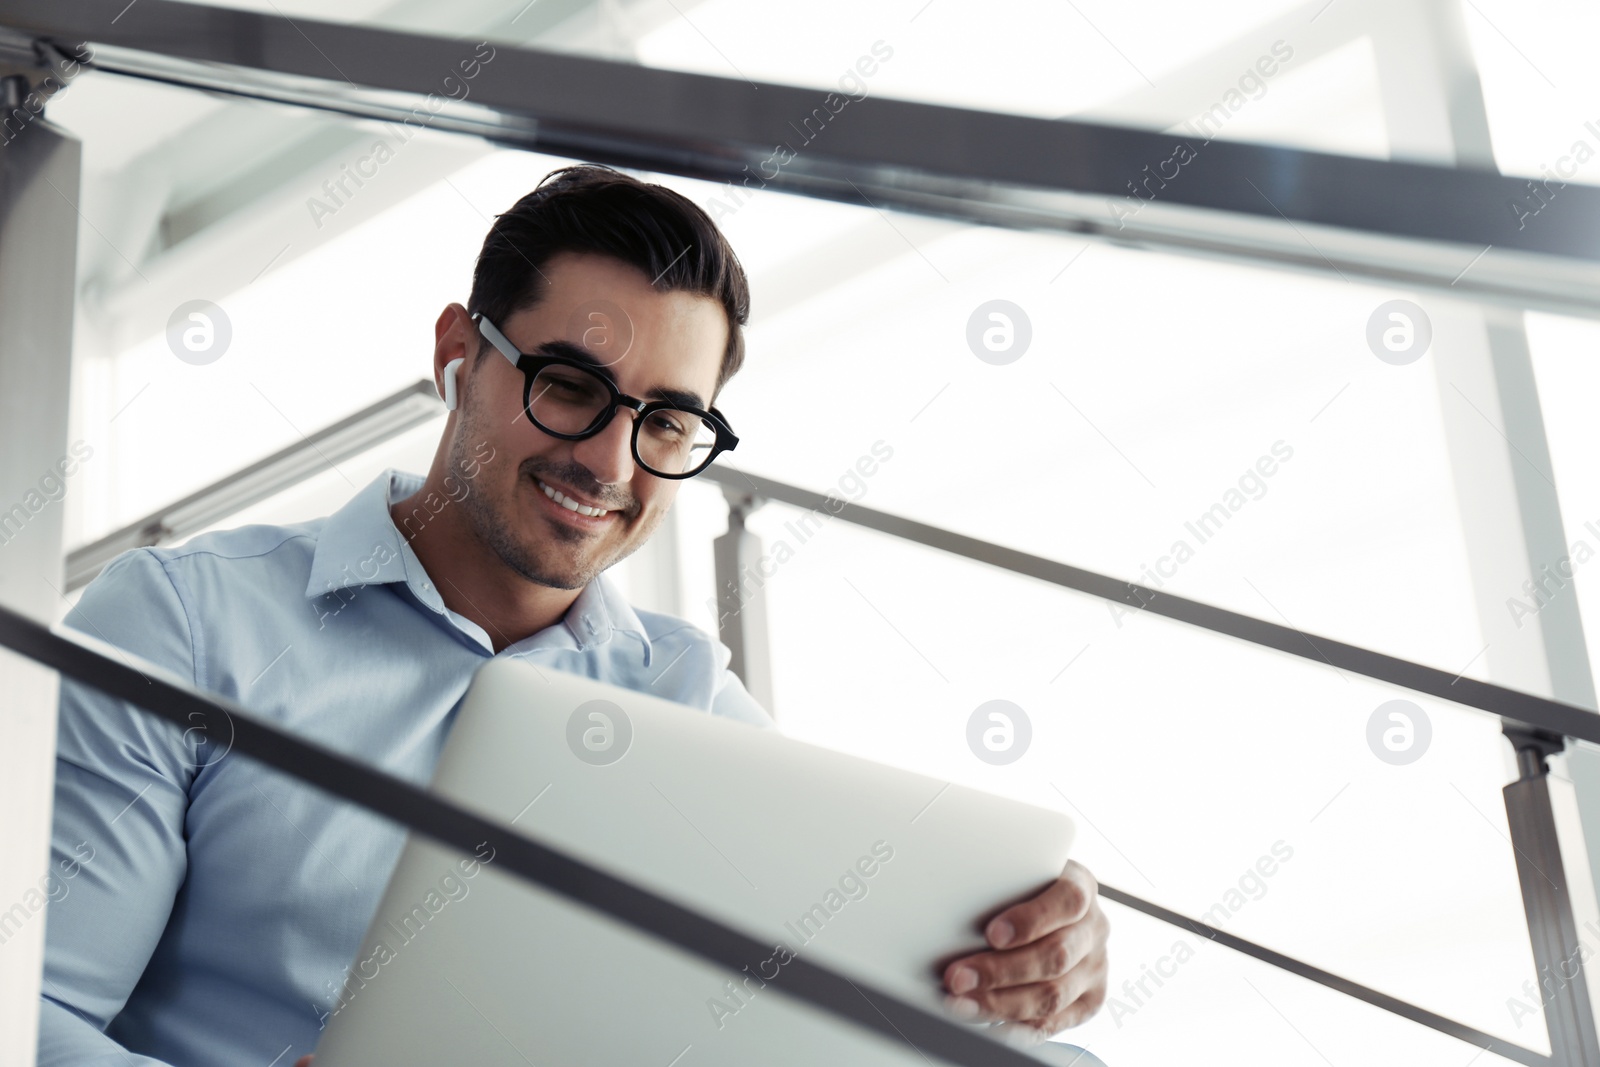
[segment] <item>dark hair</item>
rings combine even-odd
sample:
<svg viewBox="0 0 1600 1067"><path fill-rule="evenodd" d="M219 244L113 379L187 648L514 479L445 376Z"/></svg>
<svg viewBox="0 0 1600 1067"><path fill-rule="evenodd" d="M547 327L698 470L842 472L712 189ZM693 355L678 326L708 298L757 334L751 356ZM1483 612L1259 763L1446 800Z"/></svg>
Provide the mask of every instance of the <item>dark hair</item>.
<svg viewBox="0 0 1600 1067"><path fill-rule="evenodd" d="M717 393L742 365L744 354L742 327L749 320L748 280L730 244L702 209L678 193L601 165L583 164L555 169L508 211L497 216L477 257L468 309L503 325L513 314L539 302L542 265L560 252L596 253L615 258L643 270L661 292L681 291L711 297L721 302L728 319L728 339L716 385ZM488 349L480 343L478 360Z"/></svg>

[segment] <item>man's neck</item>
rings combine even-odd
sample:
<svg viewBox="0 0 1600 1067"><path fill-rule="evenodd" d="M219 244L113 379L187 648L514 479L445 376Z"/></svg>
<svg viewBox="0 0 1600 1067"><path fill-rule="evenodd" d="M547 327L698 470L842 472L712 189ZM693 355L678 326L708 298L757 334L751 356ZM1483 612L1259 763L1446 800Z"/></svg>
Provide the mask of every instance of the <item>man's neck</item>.
<svg viewBox="0 0 1600 1067"><path fill-rule="evenodd" d="M388 505L390 515L402 537L410 544L447 607L481 626L490 639L495 653L560 621L582 591L541 586L513 571L475 537L460 508L447 506L417 530L407 531L402 519L424 500L432 487L426 484L415 494Z"/></svg>

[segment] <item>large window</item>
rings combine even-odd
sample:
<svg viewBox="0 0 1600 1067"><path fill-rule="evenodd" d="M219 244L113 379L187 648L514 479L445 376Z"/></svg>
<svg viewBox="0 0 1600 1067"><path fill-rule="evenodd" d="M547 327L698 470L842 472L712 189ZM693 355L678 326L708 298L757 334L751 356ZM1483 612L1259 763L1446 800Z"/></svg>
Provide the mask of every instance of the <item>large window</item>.
<svg viewBox="0 0 1600 1067"><path fill-rule="evenodd" d="M745 261L755 295L746 366L720 401L743 440L730 465L969 535L1471 677L1494 678L1474 597L1445 405L1493 409L1492 399L1440 380L1431 356L1402 366L1377 358L1366 331L1380 304L1406 298L1428 309L1436 347L1468 342L1483 323L1475 305L1367 282L1165 254L1059 235L1009 232L766 192L735 200L715 184L654 175L712 211ZM1531 1049L1548 1050L1500 787L1514 775L1497 723L1472 711L1089 599L776 503L750 520L780 562L761 583L770 615L776 714L792 736L1070 812L1079 823L1081 857L1105 882ZM52 112L86 139L84 294L73 436L94 446L69 512L71 541L82 545L428 375L436 314L467 295L475 252L492 218L564 160L423 132L398 142L393 128L85 76ZM1345 12L1281 3L1187 6L902 3L885 10L832 2L752 15L748 4L712 0L673 12L643 4L478 13L452 32L630 58L653 66L835 89L849 70L870 93L1049 117L1079 114L1176 129L1237 89L1241 71L1200 69L1213 50L1277 56L1212 134L1387 157L1399 118L1383 94L1386 48L1415 27L1372 6L1372 35L1334 41ZM1073 1037L1112 1062L1469 1064L1474 1049L1114 905L1112 1003ZM1488 126L1504 169L1534 176L1590 134L1576 118L1594 94L1581 40L1505 4L1468 4L1461 13L1482 78ZM1568 540L1596 545L1594 323L1531 314L1526 320ZM424 471L441 425L435 421L227 522L284 521L326 514L387 466ZM726 505L716 486L691 481L678 497L677 603L653 603L715 630L710 541L725 529ZM967 719L987 700L1008 700L1026 712L1033 738L1023 759L993 767L968 748ZM1414 701L1432 728L1425 758L1401 766L1378 758L1368 738L1373 713L1395 698ZM178 359L164 330L190 299L219 308L230 340L214 362ZM284 12L436 30L437 12L283 4ZM625 588L660 592L655 555L619 567ZM373 176L337 200L324 188L360 162ZM248 163L274 175L272 191L252 195ZM1590 570L1578 572L1580 605L1598 604ZM163 221L140 230L125 204Z"/></svg>

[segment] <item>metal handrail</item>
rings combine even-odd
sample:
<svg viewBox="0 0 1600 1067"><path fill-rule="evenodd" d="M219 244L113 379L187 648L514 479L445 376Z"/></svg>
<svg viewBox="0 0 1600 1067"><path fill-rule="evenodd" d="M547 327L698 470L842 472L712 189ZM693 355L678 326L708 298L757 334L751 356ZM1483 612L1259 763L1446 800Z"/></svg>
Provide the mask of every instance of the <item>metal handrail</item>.
<svg viewBox="0 0 1600 1067"><path fill-rule="evenodd" d="M200 729L204 738L229 738L228 754L237 752L341 799L347 800L471 857L484 842L494 850L495 864L576 904L613 918L734 973L770 953L770 944L544 843L535 836L483 816L405 780L285 730L224 697L198 689L165 668L62 625L49 627L0 605L0 645L188 731ZM804 958L793 957L772 982L782 992L891 1040L904 1040L946 1062L967 1067L1037 1067L1037 1061L967 1026L915 1005L865 979L855 979Z"/></svg>
<svg viewBox="0 0 1600 1067"><path fill-rule="evenodd" d="M715 181L1013 228L1068 232L1195 255L1410 286L1464 298L1600 318L1600 188L1569 181L1561 184L1562 225L1526 226L1506 205L1530 196L1525 179L1480 170L1361 158L1219 139L1183 138L1197 157L1130 219L1129 188L1174 151L1175 134L1100 123L1048 119L871 96L855 101L769 178L772 148L797 138L792 124L814 114L827 94L815 89L651 68L635 63L497 44L465 103L441 97L437 76L461 59L461 42L446 37L165 0L142 0L119 14L105 0L0 0L0 51L26 56L40 40L100 71L352 116L412 121L393 94L433 95L427 126L520 148ZM1315 226L1311 246L1300 226Z"/></svg>
<svg viewBox="0 0 1600 1067"><path fill-rule="evenodd" d="M1433 695L1501 717L1506 726L1549 738L1578 737L1600 742L1600 724L1591 712L1549 699L1470 679L1453 679L1438 670L1137 585L836 498L718 463L699 476L755 503L770 500L804 509L821 510L850 524L1159 615L1260 646L1335 665L1387 683ZM1546 1067L1560 1061L1214 927L1113 886L1101 884L1105 898L1194 933L1263 962L1530 1067ZM442 410L431 382L423 378L328 428L248 466L251 501L268 498L302 480L312 457L328 463L326 434L337 427L340 438L376 446ZM181 516L202 516L206 527L226 519L229 501L240 507L236 476L228 476L67 556L69 573L86 569L91 551L100 567L111 554L142 545L177 541L194 529ZM0 644L10 644L1 628Z"/></svg>
<svg viewBox="0 0 1600 1067"><path fill-rule="evenodd" d="M499 863L513 874L733 971L765 953L762 943L709 917L593 867L526 834L465 810L435 793L280 728L222 696L200 690L160 666L63 625L48 627L0 604L0 645L153 715L208 737L227 738L228 749L388 818L470 856L486 840L494 847ZM778 989L891 1039L900 1037L948 1062L969 1067L1020 1067L1038 1062L872 986L807 961L795 960L786 968ZM1113 886L1100 883L1103 897L1284 970L1529 1067L1552 1067L1560 1061L1188 917Z"/></svg>
<svg viewBox="0 0 1600 1067"><path fill-rule="evenodd" d="M749 505L769 500L804 509L820 510L847 523L1240 640L1338 668L1497 716L1525 750L1530 739L1556 751L1569 736L1600 744L1600 717L1585 709L1486 682L1449 675L1437 669L1167 593L861 505L716 462L699 476ZM1107 898L1294 974L1531 1067L1561 1062L1192 919L1113 886L1103 886ZM226 518L226 502L240 499L231 475L193 493L68 556L68 572L85 570L91 549L97 558L141 545L176 541L185 515L201 515L209 526ZM430 380L422 379L334 425L343 439L363 441L372 448L442 409ZM250 465L252 500L264 499L299 482L312 458L327 462L324 430ZM1526 854L1538 857L1538 870L1559 869L1559 849L1552 830L1516 844L1520 864ZM1535 761L1527 777L1512 786L1542 785L1542 763ZM1542 912L1530 915L1530 926L1560 922ZM1507 805L1524 803L1521 795L1507 792Z"/></svg>
<svg viewBox="0 0 1600 1067"><path fill-rule="evenodd" d="M1498 716L1506 728L1554 738L1576 738L1600 745L1600 716L1592 710L1474 679L1148 587L847 501L714 462L700 477L736 492L826 514L841 521L1115 603L1319 663Z"/></svg>
<svg viewBox="0 0 1600 1067"><path fill-rule="evenodd" d="M1592 710L1459 675L1147 587L809 490L718 462L697 477L735 492L829 514L847 523L1221 634L1499 716L1505 726L1553 738L1566 736L1600 744L1600 716ZM84 586L115 556L133 547L170 543L223 520L240 509L293 487L315 470L380 445L444 412L432 381L422 378L353 414L67 554L68 589Z"/></svg>
<svg viewBox="0 0 1600 1067"><path fill-rule="evenodd" d="M1577 958L1578 937L1549 787L1547 758L1574 738L1600 743L1600 717L1587 709L1462 676L1142 586L716 463L700 476L720 485L729 504L729 527L741 534L716 554L718 599L734 606L718 615L723 639L733 652L729 668L771 675L762 638L743 632L750 624L739 572L750 565L744 554L760 555L760 540L745 531L748 514L768 500L819 513L884 534L1249 643L1310 660L1497 716L1516 753L1520 777L1502 790L1535 964L1543 974ZM1546 1008L1545 1019L1554 1056L1547 1057L1261 945L1242 939L1116 888L1101 885L1106 897L1278 968L1521 1063L1591 1067L1600 1062L1600 1044L1581 966L1570 978L1560 970L1563 986ZM760 622L753 627L764 635L764 604L752 605Z"/></svg>
<svg viewBox="0 0 1600 1067"><path fill-rule="evenodd" d="M113 558L130 548L159 544L182 539L274 495L312 475L381 444L444 413L432 381L422 378L373 404L159 510L68 553L65 568L66 590L70 592L88 585Z"/></svg>
<svg viewBox="0 0 1600 1067"><path fill-rule="evenodd" d="M1411 1022L1424 1026L1528 1067L1550 1067L1563 1061L1523 1047L1336 974L1311 965L1301 960L1211 926L1102 882L1099 893L1105 898L1282 970L1392 1013Z"/></svg>
<svg viewBox="0 0 1600 1067"><path fill-rule="evenodd" d="M1106 212L1130 176L1170 149L1171 135L1083 122L1057 122L873 97L853 104L848 117L767 185L803 194L1017 228L1054 229L1182 252L1429 287L1463 297L1598 316L1600 189L1567 183L1564 226L1523 228L1503 204L1521 195L1521 180L1491 173L1344 157L1269 146L1206 141L1204 155L1131 226ZM460 46L441 37L149 0L109 18L110 6L86 0L0 0L0 52L27 58L46 40L87 59L77 42L97 45L93 66L103 71L358 116L396 117L375 89L420 95L435 88L422 72L449 66ZM430 126L507 145L715 180L741 181L762 159L788 122L817 103L815 91L765 84L754 97L740 81L506 46L504 59L485 71L472 106L432 116ZM1563 887L1530 897L1527 864L1560 865L1542 758L1571 737L1600 743L1600 722L1586 709L1462 677L865 508L827 509L852 522L1139 609L1498 715L1516 747L1525 776L1505 791L1537 961L1570 947L1572 912ZM1580 973L1546 1017L1558 1061L1600 1064ZM791 503L822 496L734 471L736 489ZM1316 226L1324 248L1308 250L1295 222ZM1547 1062L1509 1045L1521 1063ZM348 86L328 75L333 56Z"/></svg>

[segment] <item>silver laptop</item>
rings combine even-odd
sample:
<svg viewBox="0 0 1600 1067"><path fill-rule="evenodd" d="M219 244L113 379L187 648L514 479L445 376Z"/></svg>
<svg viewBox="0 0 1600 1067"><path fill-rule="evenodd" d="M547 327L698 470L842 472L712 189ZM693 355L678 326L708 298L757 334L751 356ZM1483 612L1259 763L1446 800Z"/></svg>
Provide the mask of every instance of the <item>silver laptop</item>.
<svg viewBox="0 0 1600 1067"><path fill-rule="evenodd" d="M984 947L979 925L999 905L1032 896L1061 873L1075 832L1068 816L797 741L636 692L505 658L479 668L446 744L431 787L444 797L733 926L773 947L736 976L497 869L491 852L469 857L414 836L409 839L317 1049L316 1067L473 1064L512 1067L602 1064L678 1067L718 1065L926 1067L927 1060L906 1042L881 1038L765 985L798 955L939 1011L941 962Z"/></svg>

